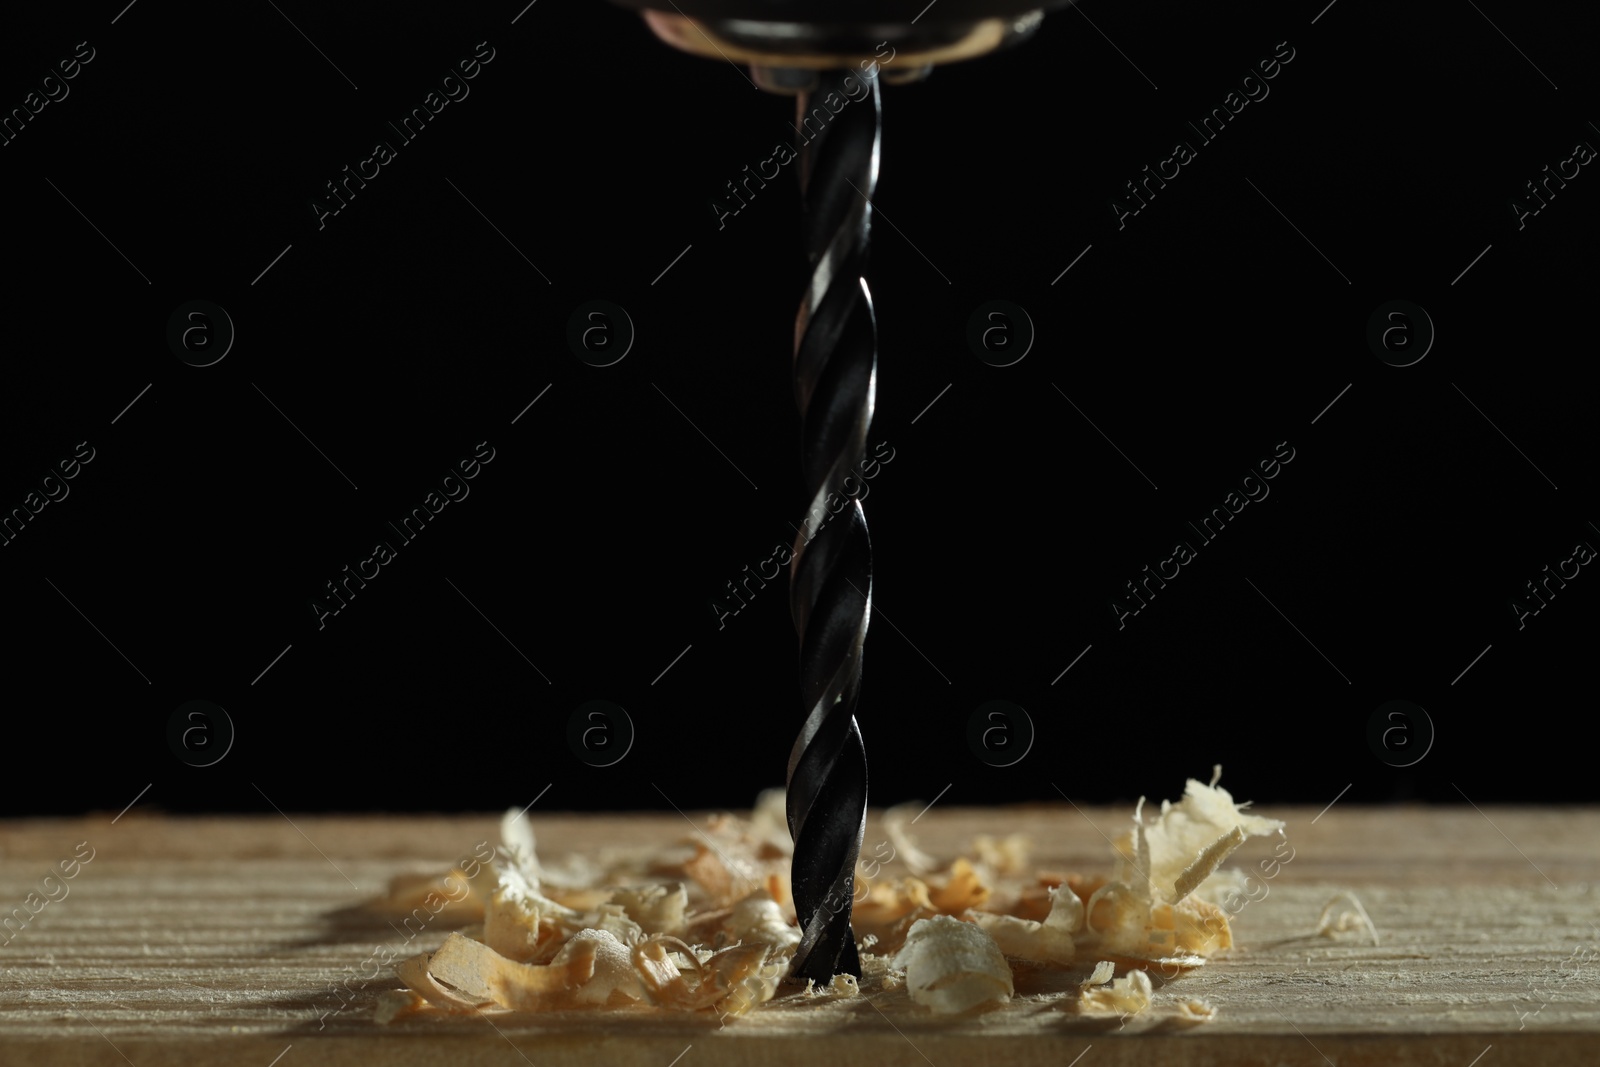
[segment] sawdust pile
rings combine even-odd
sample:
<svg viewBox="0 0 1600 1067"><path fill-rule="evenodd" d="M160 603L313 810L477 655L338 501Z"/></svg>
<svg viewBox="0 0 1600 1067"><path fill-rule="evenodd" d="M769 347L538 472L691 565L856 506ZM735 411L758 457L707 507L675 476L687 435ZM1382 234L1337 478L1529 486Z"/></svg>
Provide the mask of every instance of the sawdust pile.
<svg viewBox="0 0 1600 1067"><path fill-rule="evenodd" d="M593 1009L707 1012L724 1019L739 1016L776 997L800 938L789 890L790 845L782 790L768 790L748 817L718 816L701 832L656 850L619 850L567 859L559 868L540 864L527 815L508 811L500 828L505 843L492 864L447 875L469 887L451 915L468 924L434 949L398 963L394 972L404 987L382 993L375 1014L380 1023L423 1014ZM889 991L939 1013L953 1014L1007 1002L1016 994L1012 965L1065 971L1097 963L1090 976L1057 1006L1081 1014L1137 1015L1152 1005L1151 968L1174 977L1233 944L1227 913L1211 901L1236 888L1241 876L1221 865L1247 837L1282 832L1283 822L1250 814L1213 780L1209 786L1191 778L1179 803L1163 802L1159 814L1147 822L1142 798L1129 828L1113 842L1113 874L1093 877L1027 869L1027 839L977 837L969 853L943 865L914 846L902 810L891 809L883 818L893 848L862 857L852 918L864 971L861 981L841 975L825 988L808 985L798 995L845 997ZM396 878L388 897L373 906L393 911L421 901L438 879ZM1203 1001L1178 998L1168 1014L1178 1024L1206 1022L1216 1011ZM907 873L891 878L882 868L897 860Z"/></svg>

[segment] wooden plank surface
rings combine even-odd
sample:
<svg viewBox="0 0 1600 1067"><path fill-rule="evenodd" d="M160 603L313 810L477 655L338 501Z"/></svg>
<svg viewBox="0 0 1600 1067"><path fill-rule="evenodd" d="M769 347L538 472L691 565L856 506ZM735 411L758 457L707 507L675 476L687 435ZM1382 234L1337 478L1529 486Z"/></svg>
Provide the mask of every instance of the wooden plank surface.
<svg viewBox="0 0 1600 1067"><path fill-rule="evenodd" d="M851 1000L778 1000L729 1023L652 1011L417 1020L380 1027L371 1020L371 1003L393 978L358 983L362 998L342 1013L332 991L381 945L406 946L399 932L355 909L402 871L441 871L485 840L498 844L498 817L368 818L305 816L181 819L148 815L0 822L0 915L9 915L35 891L54 895L21 929L0 932L0 1065L155 1067L202 1064L305 1066L350 1064L695 1067L742 1063L843 1067L1006 1065L1384 1065L1593 1065L1600 1051L1600 809L1365 809L1341 803L1325 813L1290 807L1261 813L1286 820L1294 858L1234 920L1236 948L1203 968L1162 985L1148 1018L1095 1020L1060 1011L1049 997L1021 996L1003 1008L969 1017L934 1017L897 991ZM1110 874L1108 841L1125 826L1129 812L1060 806L993 809L934 808L916 826L918 845L944 860L966 850L974 833L1028 833L1037 867ZM535 818L542 859L605 845L638 845L681 840L705 815L647 814L620 816L548 815ZM1380 943L1308 938L1326 901L1341 888L1356 892L1379 931ZM1164 1025L1157 1009L1180 996L1203 996L1219 1009L1215 1022L1183 1031ZM71 879L40 886L56 864L93 850ZM1090 962L1032 986L1065 990L1084 979ZM1237 856L1242 865L1270 853L1270 842L1250 841ZM436 946L444 928L424 931L405 954Z"/></svg>

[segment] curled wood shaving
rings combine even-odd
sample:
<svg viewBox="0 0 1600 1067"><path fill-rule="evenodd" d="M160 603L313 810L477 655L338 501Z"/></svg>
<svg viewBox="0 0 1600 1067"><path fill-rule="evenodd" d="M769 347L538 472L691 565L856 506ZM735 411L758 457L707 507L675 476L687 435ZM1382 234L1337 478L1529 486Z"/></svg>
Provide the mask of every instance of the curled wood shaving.
<svg viewBox="0 0 1600 1067"><path fill-rule="evenodd" d="M717 903L730 903L734 894L734 878L718 855L705 845L698 845L694 857L684 864L684 872Z"/></svg>
<svg viewBox="0 0 1600 1067"><path fill-rule="evenodd" d="M501 834L505 853L509 855L513 864L523 875L531 888L538 889L542 875L539 862L537 858L535 838L531 821L526 817L525 812L518 812L513 809L507 811L501 821Z"/></svg>
<svg viewBox="0 0 1600 1067"><path fill-rule="evenodd" d="M400 874L391 878L386 895L368 905L370 911L387 916L413 915L423 922L437 920L441 915L445 923L463 923L481 920L487 896L494 888L494 877L486 868L480 871L476 879L469 878L460 868L453 868L444 875L420 874Z"/></svg>
<svg viewBox="0 0 1600 1067"><path fill-rule="evenodd" d="M940 1013L960 1013L987 1003L1007 1003L1013 994L1012 973L995 941L978 925L940 915L913 923L904 946L894 958L893 965L906 971L906 987L914 1001Z"/></svg>
<svg viewBox="0 0 1600 1067"><path fill-rule="evenodd" d="M646 994L657 1005L682 1009L688 1008L694 999L694 988L685 977L670 953L665 940L651 939L634 948L634 965ZM699 965L697 957L685 945L686 961L693 960L693 967L698 973Z"/></svg>
<svg viewBox="0 0 1600 1067"><path fill-rule="evenodd" d="M592 1010L630 1005L738 1016L773 998L800 940L788 883L789 850L783 790L764 792L750 818L717 816L693 837L662 850L610 850L597 861L541 865L526 812L508 812L501 825L504 848L469 879L457 868L448 879L397 877L381 907L450 917L451 924L481 923L396 966L403 987L380 996L375 1017L385 1022L433 1012ZM1135 1014L1150 1005L1149 963L1194 967L1233 943L1227 914L1207 897L1234 875L1222 865L1246 837L1282 830L1283 823L1250 814L1213 780L1211 786L1190 779L1183 799L1147 821L1141 797L1128 830L1113 845L1113 877L1043 871L1025 879L1028 841L1019 835L973 838L971 852L942 868L910 839L911 804L884 816L894 854L912 873L906 877L858 876L854 914L863 977L838 976L811 995L843 997L904 988L913 1001L944 1014L1007 1002L1015 993L1009 959L1044 967L1068 967L1086 956L1102 960L1070 1007ZM1332 937L1357 927L1377 936L1359 901L1344 893L1325 908L1316 934ZM1188 1025L1213 1019L1216 1010L1201 999L1174 1000L1173 1024Z"/></svg>
<svg viewBox="0 0 1600 1067"><path fill-rule="evenodd" d="M1186 782L1185 796L1177 805L1163 800L1160 816L1145 830L1151 857L1147 870L1152 884L1164 895L1175 888L1184 871L1191 867L1208 847L1237 827L1247 837L1283 831L1284 822L1245 813L1246 804L1237 804L1230 793L1219 786L1206 786L1193 778ZM1207 883L1203 880L1193 889L1204 889Z"/></svg>
<svg viewBox="0 0 1600 1067"><path fill-rule="evenodd" d="M1193 863L1184 869L1175 881L1170 901L1176 903L1189 895L1215 871L1221 864L1245 839L1245 833L1242 827L1236 825L1203 850Z"/></svg>
<svg viewBox="0 0 1600 1067"><path fill-rule="evenodd" d="M971 912L969 917L992 938L1003 955L1011 959L1047 961L1047 955L1039 944L1038 936L1043 927L1041 922L1021 919L1013 916L979 912Z"/></svg>
<svg viewBox="0 0 1600 1067"><path fill-rule="evenodd" d="M1143 945L1146 932L1150 924L1151 910L1150 903L1122 881L1107 882L1094 891L1085 905L1085 927L1091 940L1104 942L1108 948L1120 950Z"/></svg>
<svg viewBox="0 0 1600 1067"><path fill-rule="evenodd" d="M1063 891L1059 888L1051 888L1048 893L1052 904L1044 923L1045 927L1074 935L1083 930L1085 922L1085 912L1083 903L1071 890Z"/></svg>
<svg viewBox="0 0 1600 1067"><path fill-rule="evenodd" d="M1124 978L1113 980L1115 966L1112 961L1102 960L1097 963L1091 975L1081 988L1077 999L1063 1004L1085 1014L1117 1014L1125 1016L1136 1015L1150 1008L1153 1002L1153 985L1147 973L1141 969L1130 969ZM1214 1020L1217 1013L1215 1006L1200 998L1183 998L1174 1004L1172 1012L1165 1017L1168 1025L1184 1028L1203 1024Z"/></svg>
<svg viewBox="0 0 1600 1067"><path fill-rule="evenodd" d="M1025 871L1031 843L1023 834L1012 834L998 841L987 835L975 835L972 845L982 864L1000 876L1019 876Z"/></svg>
<svg viewBox="0 0 1600 1067"><path fill-rule="evenodd" d="M914 801L893 806L885 811L882 820L885 833L895 852L896 858L905 863L908 870L919 876L931 874L939 869L940 865L935 858L917 847L907 828L910 821L920 815L919 802Z"/></svg>
<svg viewBox="0 0 1600 1067"><path fill-rule="evenodd" d="M381 1025L400 1019L412 1017L420 1013L427 1003L425 999L411 989L385 990L379 994L375 1010L375 1021Z"/></svg>
<svg viewBox="0 0 1600 1067"><path fill-rule="evenodd" d="M767 890L758 890L740 901L733 909L723 927L730 940L759 943L778 953L793 952L801 940L800 929L788 922L783 911Z"/></svg>
<svg viewBox="0 0 1600 1067"><path fill-rule="evenodd" d="M747 842L722 845L714 849L703 843L697 843L695 854L683 864L682 872L707 893L716 906L729 906L755 889L766 887L776 899L785 895L782 885L774 885L774 872L768 873Z"/></svg>
<svg viewBox="0 0 1600 1067"><path fill-rule="evenodd" d="M525 814L513 811L501 823L506 846L492 869L490 885L477 887L483 923L472 938L453 931L437 950L399 962L395 972L407 988L381 998L375 1016L384 1022L426 1010L465 1012L486 1008L525 1011L604 1007L643 1002L679 1010L716 1010L737 1015L770 998L787 967L784 955L800 940L776 897L787 885L771 875L763 887L720 913L724 939L736 942L721 951L686 943L674 935L691 926L684 883L571 890L545 883ZM716 850L702 848L688 863L701 882L727 894L737 885ZM401 887L403 892L418 893L421 883L414 880Z"/></svg>
<svg viewBox="0 0 1600 1067"><path fill-rule="evenodd" d="M1143 901L1147 902L1151 900L1154 892L1153 878L1151 874L1151 855L1146 828L1142 815L1145 799L1142 795L1136 806L1133 818L1135 826L1133 833L1134 855L1132 872L1123 872L1123 880L1135 889L1136 895Z"/></svg>
<svg viewBox="0 0 1600 1067"><path fill-rule="evenodd" d="M628 916L621 905L608 903L600 906L596 912L596 917L591 923L589 928L601 930L609 933L624 945L635 945L644 939L644 930Z"/></svg>
<svg viewBox="0 0 1600 1067"><path fill-rule="evenodd" d="M478 1003L486 1004L496 999L492 992L494 977L508 965L525 966L515 964L480 942L469 939L458 933L451 933L438 950L430 955L424 964L427 974L438 982L447 984ZM528 975L552 976L548 987L552 992L566 987L565 977L555 977L555 971L547 966L527 967Z"/></svg>
<svg viewBox="0 0 1600 1067"><path fill-rule="evenodd" d="M972 864L966 858L957 858L952 865L948 879L929 893L930 904L940 912L947 915L956 915L972 908L982 908L989 900L991 891Z"/></svg>
<svg viewBox="0 0 1600 1067"><path fill-rule="evenodd" d="M596 928L581 931L568 941L549 966L553 968L566 967L569 977L576 972L578 988L574 998L579 1004L597 1005L606 1003L618 994L631 1000L643 999L644 991L634 964L634 952L610 931Z"/></svg>
<svg viewBox="0 0 1600 1067"><path fill-rule="evenodd" d="M915 912L919 918L937 911L931 901L929 886L917 877L907 877L893 882L882 882L871 884L865 899L857 901L853 911L853 918L865 923L888 924Z"/></svg>
<svg viewBox="0 0 1600 1067"><path fill-rule="evenodd" d="M1225 911L1219 906L1190 895L1177 904L1155 910L1154 916L1163 928L1172 930L1172 946L1175 951L1197 957L1206 957L1233 945L1232 931Z"/></svg>
<svg viewBox="0 0 1600 1067"><path fill-rule="evenodd" d="M1118 858L1117 875L1112 880L1068 878L1066 883L1085 901L1086 923L1080 941L1104 953L1135 962L1158 962L1187 968L1203 964L1206 957L1233 944L1226 915L1202 895L1225 887L1238 877L1220 866L1247 836L1282 831L1283 822L1251 815L1214 781L1210 787L1190 778L1184 799L1176 805L1163 801L1160 815L1149 825L1143 820L1143 798L1135 811L1134 827L1113 845Z"/></svg>
<svg viewBox="0 0 1600 1067"><path fill-rule="evenodd" d="M414 992L426 999L429 1003L448 1012L469 1012L486 1003L484 999L475 999L457 993L439 984L429 972L431 954L425 953L396 964L396 975Z"/></svg>
<svg viewBox="0 0 1600 1067"><path fill-rule="evenodd" d="M1207 1001L1199 998L1187 998L1178 1002L1172 1019L1175 1024L1181 1026L1193 1026L1213 1021L1217 1014L1217 1009Z"/></svg>
<svg viewBox="0 0 1600 1067"><path fill-rule="evenodd" d="M763 791L759 794L750 818L749 836L759 843L761 852L770 852L779 856L786 857L792 854L792 840L787 822L786 791L782 788L771 788Z"/></svg>
<svg viewBox="0 0 1600 1067"><path fill-rule="evenodd" d="M957 858L944 878L926 880L915 877L869 883L864 897L859 895L852 914L859 926L872 928L892 944L899 944L913 922L934 915L961 916L973 909L981 909L992 899L993 890L973 864L965 858Z"/></svg>
<svg viewBox="0 0 1600 1067"><path fill-rule="evenodd" d="M556 936L553 922L549 928L541 928L539 909L534 901L507 887L503 886L496 889L491 897L484 919L483 937L485 942L498 953L519 962L531 962L539 958L541 941L547 943Z"/></svg>
<svg viewBox="0 0 1600 1067"><path fill-rule="evenodd" d="M1123 978L1111 980L1108 984L1089 985L1078 996L1078 1010L1084 1013L1102 1013L1137 1014L1150 1006L1152 997L1152 983L1147 973L1139 969L1132 969Z"/></svg>
<svg viewBox="0 0 1600 1067"><path fill-rule="evenodd" d="M685 924L688 899L686 887L680 882L667 885L656 884L618 889L611 894L611 902L621 906L629 917L647 934L662 934L675 935L681 933Z"/></svg>
<svg viewBox="0 0 1600 1067"><path fill-rule="evenodd" d="M1335 939L1346 932L1354 931L1363 932L1370 936L1375 947L1379 944L1378 934L1364 907L1356 896L1348 891L1340 891L1325 905L1320 917L1315 935Z"/></svg>
<svg viewBox="0 0 1600 1067"><path fill-rule="evenodd" d="M712 955L702 963L702 979L695 995L694 1007L708 1009L721 1009L724 1014L741 1015L757 1005L771 999L786 968L767 965L768 949L764 944L731 946Z"/></svg>
<svg viewBox="0 0 1600 1067"><path fill-rule="evenodd" d="M1075 935L1083 928L1084 912L1082 903L1071 891L1053 891L1053 906L1044 921L1036 921L1010 916L979 912L972 912L972 918L992 936L1006 957L1062 965L1071 964L1076 958Z"/></svg>

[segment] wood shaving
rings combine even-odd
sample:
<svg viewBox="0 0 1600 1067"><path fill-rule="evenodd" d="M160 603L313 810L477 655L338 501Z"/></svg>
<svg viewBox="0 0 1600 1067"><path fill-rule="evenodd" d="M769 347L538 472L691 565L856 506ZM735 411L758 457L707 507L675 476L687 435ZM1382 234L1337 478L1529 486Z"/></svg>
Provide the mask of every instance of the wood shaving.
<svg viewBox="0 0 1600 1067"><path fill-rule="evenodd" d="M626 913L647 934L680 935L685 924L688 899L687 889L681 882L622 888L613 893L612 902L624 908Z"/></svg>
<svg viewBox="0 0 1600 1067"><path fill-rule="evenodd" d="M1001 840L997 841L987 835L978 835L973 838L972 846L979 858L981 864L1000 876L1019 876L1025 871L1031 843L1023 834L1013 834Z"/></svg>
<svg viewBox="0 0 1600 1067"><path fill-rule="evenodd" d="M394 970L403 987L379 995L374 1016L381 1024L429 1014L635 1008L742 1015L775 997L800 941L788 879L791 854L782 789L764 791L747 820L724 814L667 849L618 851L552 866L540 862L527 813L512 810L501 820L502 848L491 860L455 868L446 877L399 876L373 910L467 928L448 935L437 949L399 962ZM1086 958L1099 960L1081 990L1060 1004L1083 1012L1137 1014L1151 1006L1153 990L1145 968L1160 963L1168 976L1199 965L1234 942L1227 914L1210 900L1232 884L1223 863L1247 837L1282 831L1282 822L1250 814L1213 780L1211 786L1189 779L1183 799L1147 821L1141 797L1129 828L1114 844L1112 878L1042 870L1027 875L1028 840L975 836L970 853L944 864L916 848L907 829L914 804L888 810L883 821L895 850L884 863L904 862L905 877L859 873L853 916L863 975L805 987L809 996L844 997L898 990L932 1011L950 1015L1008 1001L1016 994L1011 959L1035 982L1038 968L1068 968ZM1358 927L1378 937L1359 901L1343 893L1325 907L1317 933L1330 938ZM1174 998L1168 1018L1173 1025L1193 1025L1214 1019L1217 1009L1197 998Z"/></svg>
<svg viewBox="0 0 1600 1067"><path fill-rule="evenodd" d="M612 1007L644 1003L677 1010L718 1010L735 1016L772 997L799 937L773 893L786 894L786 886L768 876L766 886L713 913L727 947L685 943L680 937L705 916L688 914L689 896L684 882L572 889L545 884L546 870L538 861L532 829L523 813L510 811L502 823L504 846L487 886L475 882L473 902L482 921L471 937L454 931L435 952L421 954L396 964L396 975L407 988L381 997L374 1016L382 1023L431 1010L455 1013L486 1010L535 1011ZM756 844L733 833L723 848L701 848L678 866L714 905L727 901L745 879L760 875ZM394 887L388 906L404 903L421 891L422 884L413 878Z"/></svg>
<svg viewBox="0 0 1600 1067"><path fill-rule="evenodd" d="M1176 805L1164 800L1157 820L1146 828L1139 822L1149 850L1149 861L1139 870L1129 870L1119 864L1118 880L1131 885L1146 875L1153 890L1169 902L1174 902L1178 881L1218 839L1238 829L1247 837L1283 832L1284 822L1245 813L1246 804L1237 804L1230 793L1219 786L1207 786L1192 778L1186 782L1185 797ZM1234 888L1230 879L1219 881L1214 871L1190 889L1208 898L1221 896L1221 889ZM1114 844L1120 861L1127 863L1134 835L1130 831Z"/></svg>
<svg viewBox="0 0 1600 1067"><path fill-rule="evenodd" d="M792 854L792 840L787 822L786 791L782 788L771 788L763 791L759 794L750 819L749 836L759 843L759 852L769 851L786 857Z"/></svg>
<svg viewBox="0 0 1600 1067"><path fill-rule="evenodd" d="M1113 1013L1135 1015L1150 1007L1153 990L1151 980L1145 971L1133 968L1122 978L1114 979L1108 983L1088 986L1080 993L1077 1003L1078 1010L1084 1014Z"/></svg>
<svg viewBox="0 0 1600 1067"><path fill-rule="evenodd" d="M447 923L470 922L481 918L487 896L494 888L494 877L487 867L480 868L475 878L468 875L459 866L442 875L424 874L402 874L392 877L385 897L369 906L373 912L386 916L403 916L413 918L424 926L437 919Z"/></svg>
<svg viewBox="0 0 1600 1067"><path fill-rule="evenodd" d="M792 953L802 939L798 927L789 924L783 911L767 890L758 890L742 900L733 909L723 928L729 939L738 942L749 942L765 945L776 953Z"/></svg>
<svg viewBox="0 0 1600 1067"><path fill-rule="evenodd" d="M396 975L415 993L421 996L434 1006L449 1012L470 1012L487 1001L471 999L441 985L428 971L432 953L425 953L396 964Z"/></svg>
<svg viewBox="0 0 1600 1067"><path fill-rule="evenodd" d="M885 811L882 820L885 833L897 856L914 875L927 875L939 869L939 862L932 856L918 848L906 828L910 821L921 814L921 808L914 812L920 802L910 802L891 807Z"/></svg>
<svg viewBox="0 0 1600 1067"><path fill-rule="evenodd" d="M853 917L857 922L881 926L886 926L908 915L919 917L937 912L929 897L929 888L926 883L915 877L907 877L894 882L871 884L864 900L858 900L852 912Z"/></svg>
<svg viewBox="0 0 1600 1067"><path fill-rule="evenodd" d="M1134 828L1113 843L1118 860L1116 877L1112 881L1068 879L1068 885L1081 896L1087 891L1085 932L1080 945L1130 961L1188 968L1203 964L1206 957L1233 944L1226 913L1206 899L1214 891L1233 887L1237 874L1219 869L1223 861L1247 837L1282 831L1283 822L1248 814L1213 778L1213 786L1188 779L1184 798L1176 805L1164 800L1159 817L1147 825L1143 818L1143 797L1135 811Z"/></svg>
<svg viewBox="0 0 1600 1067"><path fill-rule="evenodd" d="M483 931L484 942L497 952L519 962L532 962L541 957L541 943L548 946L558 935L555 922L542 927L540 911L533 901L509 888L503 886L496 889L486 910Z"/></svg>
<svg viewBox="0 0 1600 1067"><path fill-rule="evenodd" d="M787 967L768 967L769 948L764 945L734 945L715 953L702 963L702 979L696 991L693 1008L720 1009L726 1014L739 1015L772 998Z"/></svg>
<svg viewBox="0 0 1600 1067"><path fill-rule="evenodd" d="M930 902L941 914L954 915L969 909L980 908L989 901L991 891L971 862L964 858L957 858L951 866L949 878L928 893Z"/></svg>
<svg viewBox="0 0 1600 1067"><path fill-rule="evenodd" d="M508 810L501 820L501 832L504 852L510 856L512 863L520 872L531 887L537 890L541 877L541 869L536 853L535 837L531 821L526 818L525 814Z"/></svg>
<svg viewBox="0 0 1600 1067"><path fill-rule="evenodd" d="M385 990L379 994L375 1012L375 1021L381 1025L387 1024L398 1019L408 1018L420 1013L427 1003L425 999L410 989Z"/></svg>
<svg viewBox="0 0 1600 1067"><path fill-rule="evenodd" d="M1181 1026L1191 1026L1211 1022L1216 1018L1217 1009L1207 1001L1199 998L1188 998L1178 1002L1174 1013L1171 1017L1174 1024Z"/></svg>
<svg viewBox="0 0 1600 1067"><path fill-rule="evenodd" d="M1348 891L1340 891L1324 906L1314 935L1336 940L1344 933L1352 931L1363 932L1370 936L1375 947L1379 944L1378 934L1364 907L1356 896Z"/></svg>
<svg viewBox="0 0 1600 1067"><path fill-rule="evenodd" d="M1242 827L1236 826L1204 849L1191 865L1184 869L1175 882L1171 902L1176 903L1186 897L1215 872L1221 864L1246 838Z"/></svg>
<svg viewBox="0 0 1600 1067"><path fill-rule="evenodd" d="M1070 891L1052 891L1053 903L1048 915L1044 921L1027 920L1013 916L974 912L971 917L994 939L1004 955L1010 958L1064 965L1072 963L1076 957L1075 935L1084 927L1084 910L1082 902Z"/></svg>
<svg viewBox="0 0 1600 1067"><path fill-rule="evenodd" d="M995 941L980 926L941 915L914 922L900 951L895 957L892 965L905 971L907 988L912 999L938 1013L962 1013L987 1003L1007 1003L1013 994L1012 972Z"/></svg>
<svg viewBox="0 0 1600 1067"><path fill-rule="evenodd" d="M718 904L725 904L733 902L736 888L735 876L723 861L713 850L702 845L698 847L696 855L684 865L685 873Z"/></svg>

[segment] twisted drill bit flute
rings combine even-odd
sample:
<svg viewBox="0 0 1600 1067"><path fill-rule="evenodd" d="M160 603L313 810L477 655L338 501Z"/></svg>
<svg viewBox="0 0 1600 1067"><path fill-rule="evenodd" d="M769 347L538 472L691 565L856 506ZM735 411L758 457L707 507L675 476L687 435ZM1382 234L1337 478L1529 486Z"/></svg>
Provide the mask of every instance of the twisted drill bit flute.
<svg viewBox="0 0 1600 1067"><path fill-rule="evenodd" d="M787 773L787 818L795 846L791 870L792 893L802 936L787 977L827 984L835 974L862 975L851 925L855 869L865 825L867 778L865 749L855 716L860 694L863 646L871 610L871 549L863 508L845 489L846 478L863 457L876 389L876 323L864 272L879 157L881 118L880 81L898 84L919 81L940 64L963 61L1021 42L1036 32L1046 9L1064 6L1071 0L943 0L925 6L912 0L806 0L805 4L750 0L673 0L664 11L655 0L613 0L638 11L657 38L680 51L749 67L752 83L769 92L799 96L799 175L805 210L805 240L811 272L796 321L794 374L808 512L791 557L790 609L798 637L804 722L791 750ZM830 519L827 503L835 493L849 504ZM850 92L852 78L871 87L868 95ZM808 116L822 132L807 139Z"/></svg>
<svg viewBox="0 0 1600 1067"><path fill-rule="evenodd" d="M840 972L860 977L860 965L851 926L855 868L864 828L867 798L866 754L855 716L860 690L863 648L871 607L871 548L863 507L855 498L830 522L827 500L848 497L844 482L863 457L875 401L877 329L864 273L881 135L881 94L875 78L865 96L833 117L813 140L805 140L808 95L800 93L797 128L801 133L799 176L805 209L805 238L811 273L797 317L794 365L796 399L802 421L802 471L809 498L805 527L797 534L791 565L790 607L799 640L799 663L805 721L790 754L787 777L787 816L795 847L791 872L792 892L802 936L789 972L792 979L811 978L824 985ZM819 101L834 91L844 100L843 82L853 71L824 72L814 95Z"/></svg>

